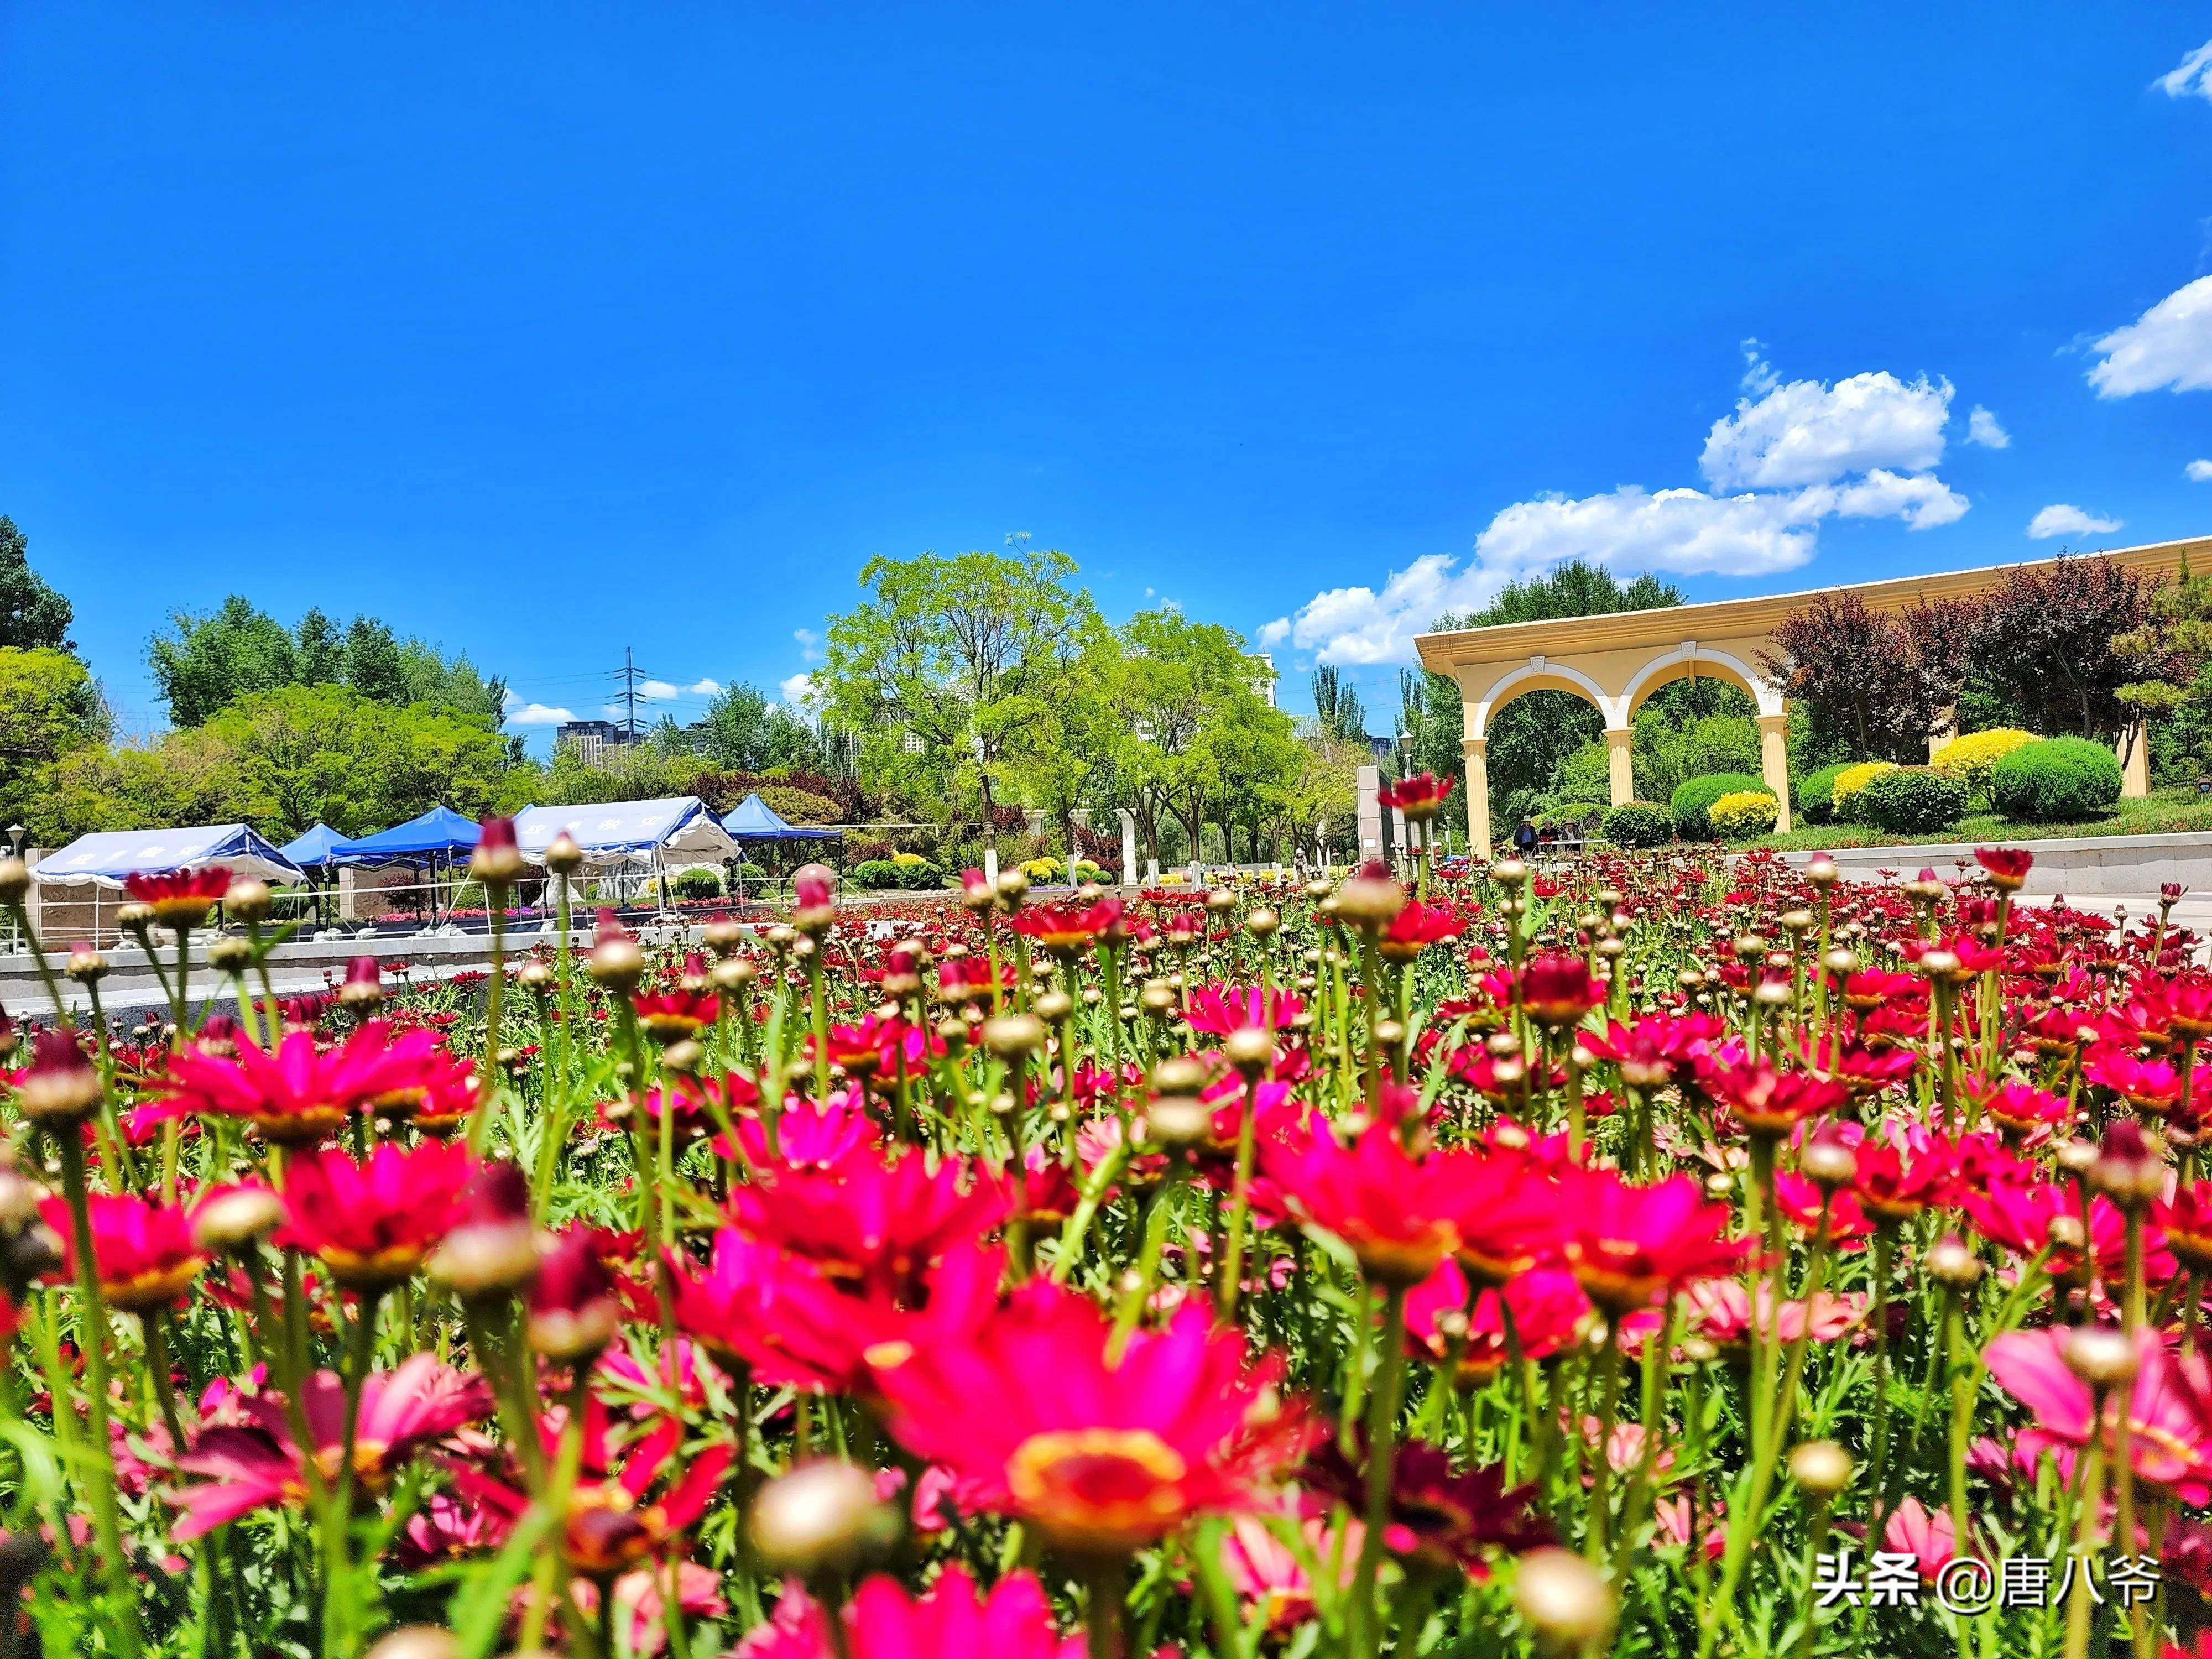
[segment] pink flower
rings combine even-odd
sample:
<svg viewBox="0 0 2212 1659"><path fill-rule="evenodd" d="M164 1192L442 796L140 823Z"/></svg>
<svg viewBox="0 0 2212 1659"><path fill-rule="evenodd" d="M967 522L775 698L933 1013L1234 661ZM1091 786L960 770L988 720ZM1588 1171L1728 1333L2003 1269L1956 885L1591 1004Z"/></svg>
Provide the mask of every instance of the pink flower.
<svg viewBox="0 0 2212 1659"><path fill-rule="evenodd" d="M2146 1328L2136 1333L2138 1369L2126 1403L2130 1462L2137 1480L2169 1490L2188 1506L2201 1507L2212 1499L2212 1404L2200 1379L2168 1355L2162 1338ZM2023 1449L2050 1449L2063 1477L2070 1479L2075 1455L2097 1438L2112 1456L2122 1405L2116 1390L2106 1401L2100 1421L2092 1389L2065 1362L2068 1331L2044 1328L2006 1334L1990 1343L1984 1355L1990 1375L2029 1410L2036 1423L2018 1437Z"/></svg>
<svg viewBox="0 0 2212 1659"><path fill-rule="evenodd" d="M1952 1517L1947 1510L1929 1511L1917 1497L1905 1497L1889 1515L1884 1527L1884 1546L1891 1552L1912 1555L1917 1560L1919 1575L1924 1582L1936 1583L1942 1569L1956 1554L1956 1539Z"/></svg>
<svg viewBox="0 0 2212 1659"><path fill-rule="evenodd" d="M732 1659L1079 1659L1085 1647L1083 1635L1060 1636L1048 1601L1036 1577L1022 1571L1009 1575L982 1595L965 1567L956 1562L945 1569L925 1595L916 1597L893 1578L878 1575L862 1583L844 1611L845 1642L834 1643L824 1610L796 1585L787 1589L771 1620L747 1635Z"/></svg>

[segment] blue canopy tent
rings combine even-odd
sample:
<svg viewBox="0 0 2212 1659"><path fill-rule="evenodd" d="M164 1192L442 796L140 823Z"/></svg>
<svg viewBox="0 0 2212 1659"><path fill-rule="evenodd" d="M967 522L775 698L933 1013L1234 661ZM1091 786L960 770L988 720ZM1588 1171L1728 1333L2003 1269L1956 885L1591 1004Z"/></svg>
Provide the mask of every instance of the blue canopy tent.
<svg viewBox="0 0 2212 1659"><path fill-rule="evenodd" d="M543 866L547 848L564 830L578 846L588 870L608 877L618 891L636 878L641 887L648 881L658 889L662 907L666 905L665 872L670 862L716 862L735 854L736 845L700 798L688 795L642 801L527 808L514 818L519 848L531 864Z"/></svg>
<svg viewBox="0 0 2212 1659"><path fill-rule="evenodd" d="M757 792L752 792L721 820L724 829L734 841L759 840L841 839L844 831L834 827L792 825L767 805Z"/></svg>
<svg viewBox="0 0 2212 1659"><path fill-rule="evenodd" d="M337 854L350 850L357 843L319 823L301 836L285 844L281 850L285 857L302 869L327 869L337 862Z"/></svg>
<svg viewBox="0 0 2212 1659"><path fill-rule="evenodd" d="M476 823L441 805L396 827L350 841L335 862L356 865L405 864L424 867L474 851L480 836L480 826Z"/></svg>
<svg viewBox="0 0 2212 1659"><path fill-rule="evenodd" d="M332 860L342 866L401 866L424 872L431 890L431 909L436 910L443 893L436 878L441 866L449 872L457 860L473 852L480 836L480 825L441 805L399 825L354 841Z"/></svg>
<svg viewBox="0 0 2212 1659"><path fill-rule="evenodd" d="M281 850L244 823L88 834L42 860L31 874L44 887L90 883L93 890L93 939L100 939L100 896L104 890L121 889L129 876L222 867L236 874L277 883L297 883L303 878L302 870Z"/></svg>
<svg viewBox="0 0 2212 1659"><path fill-rule="evenodd" d="M315 890L316 918L319 926L326 921L324 896L331 880L339 855L356 843L319 822L300 836L289 842L282 849L287 858L307 872L308 880Z"/></svg>

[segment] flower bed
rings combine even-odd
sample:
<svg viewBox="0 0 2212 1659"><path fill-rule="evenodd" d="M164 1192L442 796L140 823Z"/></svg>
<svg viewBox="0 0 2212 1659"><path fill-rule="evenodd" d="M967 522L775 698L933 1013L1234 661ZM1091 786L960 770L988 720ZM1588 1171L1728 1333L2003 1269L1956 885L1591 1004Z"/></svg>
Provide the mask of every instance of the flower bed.
<svg viewBox="0 0 2212 1659"><path fill-rule="evenodd" d="M757 935L717 919L696 955L651 951L610 918L587 951L519 954L480 983L396 988L364 969L336 993L124 1043L26 1023L0 1092L15 1159L0 1172L2 1572L46 1653L568 1651L814 1659L1495 1653L1869 1654L2097 1652L2194 1640L2212 1584L2212 1381L2196 1355L2212 1212L2193 1196L2212 988L2193 937L2011 902L2034 871L2029 849L1984 850L1966 878L1897 887L1703 848L1589 859L1556 879L1506 863L1051 904L974 882L952 900L848 906L820 871L799 872L788 923ZM217 897L193 888L144 932L173 945ZM230 966L250 992L269 936L251 933ZM226 896L249 927L266 895Z"/></svg>

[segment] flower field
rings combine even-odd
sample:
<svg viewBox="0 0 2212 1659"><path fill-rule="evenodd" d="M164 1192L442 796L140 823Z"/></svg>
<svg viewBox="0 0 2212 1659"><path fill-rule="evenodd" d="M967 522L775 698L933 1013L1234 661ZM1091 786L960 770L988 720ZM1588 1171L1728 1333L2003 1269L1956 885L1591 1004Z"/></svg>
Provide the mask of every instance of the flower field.
<svg viewBox="0 0 2212 1659"><path fill-rule="evenodd" d="M61 1012L64 978L99 994L100 957L46 942L53 1006L2 1021L0 1516L0 1654L745 1656L745 1659L1048 1659L1048 1656L1722 1655L2212 1653L2212 1371L2199 1346L2212 1204L2196 1196L2212 979L2178 929L2011 903L2031 855L1986 848L1973 879L1860 887L1758 854L1617 854L1555 876L1420 856L1308 884L1036 898L1018 872L943 901L845 910L827 870L802 871L785 921L708 924L701 950L647 948L609 917L587 950L518 942L483 981L388 992L370 961L326 995L282 1000L267 989L270 895L217 872L134 881L132 924L165 955L176 1021L124 1034ZM234 921L210 956L237 1007L194 1026L179 944L222 898ZM495 819L472 872L496 896L521 867ZM22 915L23 867L0 862L0 902Z"/></svg>

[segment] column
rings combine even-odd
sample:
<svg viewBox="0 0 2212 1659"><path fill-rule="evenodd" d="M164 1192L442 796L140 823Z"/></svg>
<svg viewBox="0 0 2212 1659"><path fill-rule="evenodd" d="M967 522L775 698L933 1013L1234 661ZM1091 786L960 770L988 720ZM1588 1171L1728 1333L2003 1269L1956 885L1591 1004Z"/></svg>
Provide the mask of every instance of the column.
<svg viewBox="0 0 2212 1659"><path fill-rule="evenodd" d="M1630 728L1607 728L1604 733L1607 753L1611 805L1617 806L1635 799L1632 765L1633 730Z"/></svg>
<svg viewBox="0 0 2212 1659"><path fill-rule="evenodd" d="M1384 858L1382 809L1379 802L1380 778L1379 769L1372 764L1359 767L1356 772L1357 843L1354 863Z"/></svg>
<svg viewBox="0 0 2212 1659"><path fill-rule="evenodd" d="M1786 744L1788 718L1786 714L1757 715L1760 742L1762 778L1778 799L1777 832L1788 833L1791 827L1790 781L1789 776Z"/></svg>
<svg viewBox="0 0 2212 1659"><path fill-rule="evenodd" d="M1138 881L1136 817L1132 808L1115 809L1120 825L1121 851L1120 884L1134 885Z"/></svg>
<svg viewBox="0 0 2212 1659"><path fill-rule="evenodd" d="M1932 763L1937 750L1957 735L1955 705L1941 709L1936 716L1928 738L1928 756Z"/></svg>
<svg viewBox="0 0 2212 1659"><path fill-rule="evenodd" d="M2123 799L2144 799L2150 793L2147 728L2142 721L2135 721L2124 727L2115 744L2115 750L2123 771Z"/></svg>
<svg viewBox="0 0 2212 1659"><path fill-rule="evenodd" d="M1467 802L1472 856L1487 861L1492 853L1487 794L1486 737L1462 738Z"/></svg>

